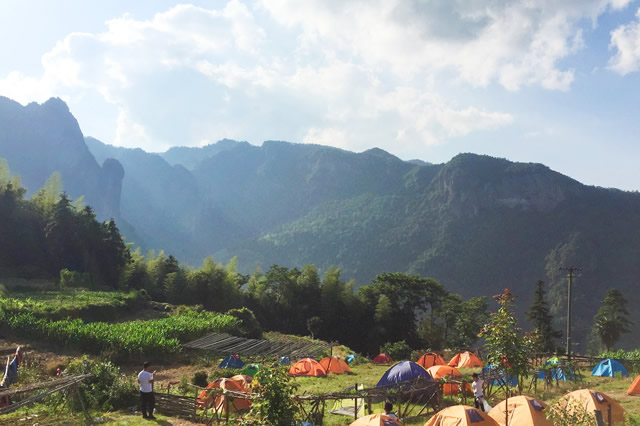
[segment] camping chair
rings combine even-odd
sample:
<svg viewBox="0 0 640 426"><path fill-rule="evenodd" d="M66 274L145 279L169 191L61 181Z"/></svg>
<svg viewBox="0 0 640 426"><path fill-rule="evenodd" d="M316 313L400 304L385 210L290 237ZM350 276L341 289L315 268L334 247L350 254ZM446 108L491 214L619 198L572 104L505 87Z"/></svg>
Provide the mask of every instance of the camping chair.
<svg viewBox="0 0 640 426"><path fill-rule="evenodd" d="M365 402L363 398L352 398L346 400L346 405L344 399L336 400L334 404L333 409L329 412L332 414L344 415L352 417L355 417L356 411L356 406L354 405L354 401L358 402L357 403L357 412L359 417L364 414ZM350 386L345 389L345 392L349 392L355 390L362 390L365 388L364 384L358 384L356 385Z"/></svg>

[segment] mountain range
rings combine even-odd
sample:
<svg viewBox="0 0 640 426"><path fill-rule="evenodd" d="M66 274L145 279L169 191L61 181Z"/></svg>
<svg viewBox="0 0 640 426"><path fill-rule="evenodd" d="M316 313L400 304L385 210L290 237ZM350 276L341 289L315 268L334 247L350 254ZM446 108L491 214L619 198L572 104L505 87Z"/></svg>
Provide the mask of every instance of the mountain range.
<svg viewBox="0 0 640 426"><path fill-rule="evenodd" d="M640 275L640 193L588 186L539 164L521 163L475 154L461 154L440 165L418 160L404 161L376 147L360 154L320 145L267 141L260 146L226 139L200 148L174 147L160 154L112 146L89 137L84 138L76 120L60 99L24 106L0 97L0 157L6 158L13 172L21 176L30 193L38 189L53 171L61 172L65 190L73 197L84 196L102 218L114 217L126 238L145 249L162 249L187 263L198 264L207 254L224 263L236 255L243 273L277 264L296 268L311 262L324 271L330 266L341 267L343 278L354 278L358 285L366 284L380 272L405 272L435 278L451 290L466 296L494 295L509 287L518 297L520 311L527 307L538 279L548 281L552 308L559 325L565 320L567 279L560 268L573 265L583 267L573 292L575 334L580 345L585 345L595 312L608 288L618 287L634 307L640 300L636 281ZM640 310L632 309L632 320L640 324Z"/></svg>

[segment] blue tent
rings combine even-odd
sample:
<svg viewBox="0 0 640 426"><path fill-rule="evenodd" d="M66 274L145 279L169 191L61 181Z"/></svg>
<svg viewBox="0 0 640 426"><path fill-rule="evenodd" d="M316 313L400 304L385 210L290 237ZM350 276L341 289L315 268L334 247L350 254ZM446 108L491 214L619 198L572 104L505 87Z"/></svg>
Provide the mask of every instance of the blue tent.
<svg viewBox="0 0 640 426"><path fill-rule="evenodd" d="M221 362L218 366L218 368L232 368L236 369L241 368L246 364L237 356L239 355L230 355Z"/></svg>
<svg viewBox="0 0 640 426"><path fill-rule="evenodd" d="M570 380L566 377L565 370L555 367L557 368L552 368L548 370L539 370L537 374L538 379L542 380L545 379L546 374L545 371L548 371L551 376L552 380L561 381L566 381ZM575 379L575 375L570 369L566 369L572 380Z"/></svg>
<svg viewBox="0 0 640 426"><path fill-rule="evenodd" d="M489 383L494 386L500 386L504 385L505 380L508 380L508 385L512 387L517 386L518 382L517 377L509 377L506 379L495 379ZM497 370L500 375L504 376L504 373L501 369L500 371L496 365L490 365L483 367L482 372L486 374L490 374L492 370Z"/></svg>
<svg viewBox="0 0 640 426"><path fill-rule="evenodd" d="M356 359L356 355L355 354L351 354L346 357L346 361L349 365L350 364Z"/></svg>
<svg viewBox="0 0 640 426"><path fill-rule="evenodd" d="M291 358L287 356L282 356L284 357L280 357L279 362L282 365L290 365L291 363Z"/></svg>
<svg viewBox="0 0 640 426"><path fill-rule="evenodd" d="M415 379L421 377L433 380L427 371L423 367L416 363L411 361L404 361L397 363L388 369L383 375L377 384L376 387L386 386Z"/></svg>
<svg viewBox="0 0 640 426"><path fill-rule="evenodd" d="M596 365L591 374L593 376L614 377L616 373L620 372L623 377L627 377L628 374L625 368L621 363L616 360L610 359L605 359Z"/></svg>

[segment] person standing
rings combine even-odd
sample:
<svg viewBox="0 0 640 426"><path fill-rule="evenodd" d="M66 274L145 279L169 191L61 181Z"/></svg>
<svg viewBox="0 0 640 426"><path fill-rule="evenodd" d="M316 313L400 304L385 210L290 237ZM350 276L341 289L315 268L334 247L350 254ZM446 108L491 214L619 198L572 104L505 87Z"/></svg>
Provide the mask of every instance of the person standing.
<svg viewBox="0 0 640 426"><path fill-rule="evenodd" d="M138 374L137 379L140 386L141 407L143 418L148 419L155 419L153 414L155 403L155 399L153 391L153 374L149 371L151 364L148 362L143 362L143 370Z"/></svg>
<svg viewBox="0 0 640 426"><path fill-rule="evenodd" d="M472 373L472 387L474 395L474 400L475 408L484 411L484 400L483 389L484 381L480 379L477 373Z"/></svg>

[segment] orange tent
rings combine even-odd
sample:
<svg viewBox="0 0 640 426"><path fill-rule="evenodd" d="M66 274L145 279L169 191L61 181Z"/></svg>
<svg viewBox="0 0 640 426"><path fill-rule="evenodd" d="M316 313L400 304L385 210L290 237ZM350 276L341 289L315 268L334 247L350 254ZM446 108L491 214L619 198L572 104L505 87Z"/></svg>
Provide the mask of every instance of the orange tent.
<svg viewBox="0 0 640 426"><path fill-rule="evenodd" d="M448 376L454 378L458 380L461 379L462 375L456 368L445 365L437 365L428 368L427 371L433 379L440 379ZM456 383L449 383L443 385L443 391L445 395L458 395L460 392L460 385ZM473 392L471 388L468 383L466 387L469 392Z"/></svg>
<svg viewBox="0 0 640 426"><path fill-rule="evenodd" d="M508 398L508 425L538 426L553 426L553 422L546 417L547 411L547 404L540 400L527 396L518 396ZM504 400L490 410L488 414L491 417L500 425L506 425L506 420L505 409L507 404Z"/></svg>
<svg viewBox="0 0 640 426"><path fill-rule="evenodd" d="M403 426L403 424L398 421L391 418L383 414L375 414L367 416L361 417L355 421L350 424L350 426Z"/></svg>
<svg viewBox="0 0 640 426"><path fill-rule="evenodd" d="M605 420L608 418L608 408L611 407L611 418L613 423L624 422L625 415L625 411L620 404L604 393L589 389L581 389L569 393L556 402L552 409L561 412L565 412L568 410L583 409L587 413L592 413L596 410L600 410Z"/></svg>
<svg viewBox="0 0 640 426"><path fill-rule="evenodd" d="M433 366L440 365L447 365L444 359L439 355L435 353L429 352L423 355L416 363L427 369Z"/></svg>
<svg viewBox="0 0 640 426"><path fill-rule="evenodd" d="M448 365L454 367L462 368L477 367L482 367L483 365L482 361L474 354L468 351L463 352L459 352L449 361Z"/></svg>
<svg viewBox="0 0 640 426"><path fill-rule="evenodd" d="M198 397L198 404L203 407L212 408L217 412L222 412L228 410L231 412L250 409L251 405L251 401L247 399L235 398L228 398L224 395L211 393L204 389ZM243 376L235 376L232 378L220 378L209 384L205 389L220 389L241 392L246 392L250 389L244 385L252 382Z"/></svg>
<svg viewBox="0 0 640 426"><path fill-rule="evenodd" d="M435 414L430 420L425 423L425 426L498 426L498 423L482 411L470 406L456 405L444 409Z"/></svg>
<svg viewBox="0 0 640 426"><path fill-rule="evenodd" d="M320 362L321 366L326 370L327 374L339 374L352 373L352 371L348 365L344 360L333 357L324 357Z"/></svg>
<svg viewBox="0 0 640 426"><path fill-rule="evenodd" d="M315 360L311 358L303 358L295 363L290 367L289 374L295 376L304 376L323 377L327 375L327 371L320 363Z"/></svg>
<svg viewBox="0 0 640 426"><path fill-rule="evenodd" d="M388 354L382 353L381 353L372 360L373 363L378 364L390 364L394 362L392 358Z"/></svg>
<svg viewBox="0 0 640 426"><path fill-rule="evenodd" d="M639 395L640 393L640 374L633 382L629 388L627 392L628 395Z"/></svg>

